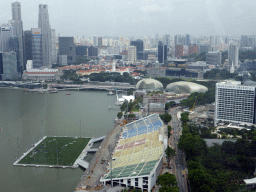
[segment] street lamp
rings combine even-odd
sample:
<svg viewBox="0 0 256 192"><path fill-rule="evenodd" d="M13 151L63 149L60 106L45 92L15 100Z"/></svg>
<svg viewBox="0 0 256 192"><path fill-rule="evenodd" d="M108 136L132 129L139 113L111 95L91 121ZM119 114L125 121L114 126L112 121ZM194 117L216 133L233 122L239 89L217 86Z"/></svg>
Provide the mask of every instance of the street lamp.
<svg viewBox="0 0 256 192"><path fill-rule="evenodd" d="M17 137L17 141L18 151L18 159L19 157L19 146L18 141L19 137Z"/></svg>

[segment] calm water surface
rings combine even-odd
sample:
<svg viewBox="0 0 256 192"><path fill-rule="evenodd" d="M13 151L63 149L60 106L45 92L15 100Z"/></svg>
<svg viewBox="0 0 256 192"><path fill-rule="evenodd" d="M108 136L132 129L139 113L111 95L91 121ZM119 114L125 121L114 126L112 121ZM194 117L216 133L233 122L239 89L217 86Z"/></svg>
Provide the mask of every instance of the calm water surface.
<svg viewBox="0 0 256 192"><path fill-rule="evenodd" d="M59 169L47 168L25 167L20 167L12 165L16 158L22 154L36 142L40 140L44 135L49 136L74 136L95 137L105 135L109 128L114 125L113 121L117 114L118 110L108 110L108 106L114 106L116 100L116 96L107 96L107 92L72 91L70 96L65 94L68 92L62 91L55 94L41 94L38 92L25 93L21 90L0 89L0 154L1 158L0 165L0 191L15 192L54 192L58 191L65 192L73 191L80 179L83 173L83 169Z"/></svg>

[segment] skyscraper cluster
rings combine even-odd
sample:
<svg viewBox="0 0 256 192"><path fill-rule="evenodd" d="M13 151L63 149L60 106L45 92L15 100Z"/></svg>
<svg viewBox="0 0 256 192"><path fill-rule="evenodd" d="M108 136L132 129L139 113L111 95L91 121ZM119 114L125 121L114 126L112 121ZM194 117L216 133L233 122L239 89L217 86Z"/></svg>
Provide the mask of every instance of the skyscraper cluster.
<svg viewBox="0 0 256 192"><path fill-rule="evenodd" d="M6 70L10 64L3 59L0 61L0 80L10 80L19 79L22 73L26 68L27 60L33 60L33 68L51 67L52 64L56 62L57 59L55 30L52 30L49 21L48 6L43 4L39 5L38 23L38 27L23 32L23 23L21 15L21 2L15 2L11 4L12 12L12 19L7 23L0 25L0 52L4 55L10 55L10 57L16 56L11 60L15 60L15 70L11 70L13 74L9 74L10 70Z"/></svg>

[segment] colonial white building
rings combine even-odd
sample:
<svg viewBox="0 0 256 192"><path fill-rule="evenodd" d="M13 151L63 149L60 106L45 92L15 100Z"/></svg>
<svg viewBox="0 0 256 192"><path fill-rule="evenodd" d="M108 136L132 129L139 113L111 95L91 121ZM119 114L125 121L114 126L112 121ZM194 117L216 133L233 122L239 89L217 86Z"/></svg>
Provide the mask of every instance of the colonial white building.
<svg viewBox="0 0 256 192"><path fill-rule="evenodd" d="M51 81L60 80L60 78L62 74L58 69L51 69L46 68L42 69L29 69L23 72L22 79L25 80L43 81Z"/></svg>

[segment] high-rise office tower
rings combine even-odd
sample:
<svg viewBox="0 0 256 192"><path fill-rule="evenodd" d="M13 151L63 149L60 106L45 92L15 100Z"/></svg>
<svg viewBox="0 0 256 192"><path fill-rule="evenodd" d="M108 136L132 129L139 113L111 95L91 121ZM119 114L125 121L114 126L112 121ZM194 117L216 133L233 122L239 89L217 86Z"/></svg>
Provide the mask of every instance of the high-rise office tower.
<svg viewBox="0 0 256 192"><path fill-rule="evenodd" d="M158 48L158 62L160 63L164 63L167 59L167 45L163 45L165 44L161 41L159 41Z"/></svg>
<svg viewBox="0 0 256 192"><path fill-rule="evenodd" d="M25 44L24 48L25 56L24 54L25 59L25 63L27 63L27 60L33 60L32 57L32 34L31 30L27 30L25 31L24 32L24 44Z"/></svg>
<svg viewBox="0 0 256 192"><path fill-rule="evenodd" d="M32 56L33 64L33 68L39 68L43 66L43 58L42 41L42 37L41 28L32 28L31 31L32 47Z"/></svg>
<svg viewBox="0 0 256 192"><path fill-rule="evenodd" d="M97 36L95 34L93 37L93 46L97 46L98 44L97 40Z"/></svg>
<svg viewBox="0 0 256 192"><path fill-rule="evenodd" d="M217 51L215 52L210 52L206 53L206 63L210 65L215 65L216 67L220 67L222 58L222 53Z"/></svg>
<svg viewBox="0 0 256 192"><path fill-rule="evenodd" d="M190 43L190 38L189 34L186 34L185 39L185 45L189 45Z"/></svg>
<svg viewBox="0 0 256 192"><path fill-rule="evenodd" d="M48 10L48 6L44 4L40 4L39 7L39 13L38 28L42 29L41 30L42 38L42 50L43 62L43 66L51 67L52 62L51 61L51 50L52 46L51 41L51 30L49 20Z"/></svg>
<svg viewBox="0 0 256 192"><path fill-rule="evenodd" d="M237 44L235 42L231 41L229 44L228 55L228 63L229 69L232 65L232 61L234 66L236 68L240 67L238 65L238 56L239 52Z"/></svg>
<svg viewBox="0 0 256 192"><path fill-rule="evenodd" d="M16 80L20 77L17 70L17 59L16 52L0 52L0 80Z"/></svg>
<svg viewBox="0 0 256 192"><path fill-rule="evenodd" d="M215 100L215 125L220 121L224 121L236 123L244 123L255 124L255 111L256 87L254 86L241 85L241 82L227 81L226 82L216 83Z"/></svg>
<svg viewBox="0 0 256 192"><path fill-rule="evenodd" d="M160 35L156 34L155 39L155 47L159 46L158 45L159 40L159 36Z"/></svg>
<svg viewBox="0 0 256 192"><path fill-rule="evenodd" d="M170 35L168 35L166 34L164 38L164 44L167 45L168 48L170 45Z"/></svg>
<svg viewBox="0 0 256 192"><path fill-rule="evenodd" d="M174 46L175 48L177 44L178 46L178 35L175 35L174 40Z"/></svg>
<svg viewBox="0 0 256 192"><path fill-rule="evenodd" d="M196 54L198 53L198 45L194 44L190 44L189 47L189 55Z"/></svg>
<svg viewBox="0 0 256 192"><path fill-rule="evenodd" d="M84 56L88 54L88 47L86 46L76 46L76 55L79 56Z"/></svg>
<svg viewBox="0 0 256 192"><path fill-rule="evenodd" d="M143 41L139 39L135 41L131 41L130 44L131 46L135 46L136 47L136 51L137 59L140 59L141 58L141 54L143 54Z"/></svg>
<svg viewBox="0 0 256 192"><path fill-rule="evenodd" d="M52 64L56 64L57 62L57 47L56 49L57 39L55 29L51 29L51 45L52 43L51 52L51 60Z"/></svg>
<svg viewBox="0 0 256 192"><path fill-rule="evenodd" d="M24 45L23 28L23 23L21 19L21 6L20 2L15 2L11 4L12 8L12 21L11 21L13 28L13 36L15 36L18 38L19 46L18 44L19 48L17 52L16 50L17 55L18 71L21 72L25 69L24 49Z"/></svg>
<svg viewBox="0 0 256 192"><path fill-rule="evenodd" d="M88 56L91 57L98 57L98 48L97 47L93 47L92 45L88 47Z"/></svg>
<svg viewBox="0 0 256 192"><path fill-rule="evenodd" d="M9 40L12 36L13 38L13 28L11 24L9 23L5 24L2 24L0 27L0 51L3 52L8 52L9 50Z"/></svg>
<svg viewBox="0 0 256 192"><path fill-rule="evenodd" d="M240 46L243 47L248 47L247 42L247 36L246 35L242 35L240 41Z"/></svg>
<svg viewBox="0 0 256 192"><path fill-rule="evenodd" d="M68 64L75 64L76 62L76 46L74 42L74 37L59 37L59 55L67 55L67 58Z"/></svg>
<svg viewBox="0 0 256 192"><path fill-rule="evenodd" d="M228 44L229 40L227 36L225 39L225 44Z"/></svg>
<svg viewBox="0 0 256 192"><path fill-rule="evenodd" d="M177 46L176 44L175 51L175 57L177 58L181 58L183 55L184 48L183 50L183 45L179 44Z"/></svg>
<svg viewBox="0 0 256 192"><path fill-rule="evenodd" d="M251 48L255 47L255 38L253 37L248 37L247 40L247 46L249 47L253 47Z"/></svg>
<svg viewBox="0 0 256 192"><path fill-rule="evenodd" d="M199 45L199 53L206 52L210 51L210 45Z"/></svg>
<svg viewBox="0 0 256 192"><path fill-rule="evenodd" d="M98 37L98 48L101 49L102 47L102 37Z"/></svg>
<svg viewBox="0 0 256 192"><path fill-rule="evenodd" d="M136 46L129 46L128 49L128 62L136 62L137 59L137 55Z"/></svg>

